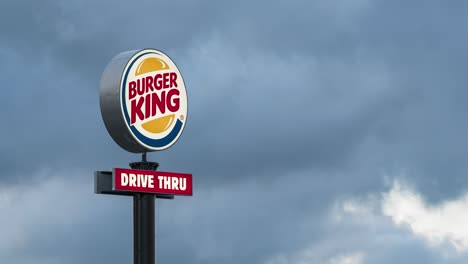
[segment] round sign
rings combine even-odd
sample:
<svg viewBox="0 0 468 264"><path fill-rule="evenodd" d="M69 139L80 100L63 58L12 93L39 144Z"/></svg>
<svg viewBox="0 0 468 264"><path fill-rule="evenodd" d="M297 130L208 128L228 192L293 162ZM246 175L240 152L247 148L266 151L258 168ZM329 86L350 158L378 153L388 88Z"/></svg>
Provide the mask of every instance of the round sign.
<svg viewBox="0 0 468 264"><path fill-rule="evenodd" d="M187 96L184 82L181 74L174 62L163 52L153 49L143 49L145 50L124 52L113 58L106 68L102 76L100 87L100 105L102 117L107 130L116 143L127 151L138 153L167 149L175 143L183 131L187 118Z"/></svg>

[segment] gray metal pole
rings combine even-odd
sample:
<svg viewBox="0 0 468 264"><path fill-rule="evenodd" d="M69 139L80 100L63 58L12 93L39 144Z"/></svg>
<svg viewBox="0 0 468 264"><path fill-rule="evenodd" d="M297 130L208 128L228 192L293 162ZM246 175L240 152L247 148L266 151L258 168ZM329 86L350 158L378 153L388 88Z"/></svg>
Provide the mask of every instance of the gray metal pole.
<svg viewBox="0 0 468 264"><path fill-rule="evenodd" d="M148 194L138 193L134 195L133 211L134 233L134 264L156 264L155 243L155 194ZM130 163L130 167L133 169L150 170L157 170L159 164L155 162L150 162L146 161L146 153L144 153L141 162Z"/></svg>

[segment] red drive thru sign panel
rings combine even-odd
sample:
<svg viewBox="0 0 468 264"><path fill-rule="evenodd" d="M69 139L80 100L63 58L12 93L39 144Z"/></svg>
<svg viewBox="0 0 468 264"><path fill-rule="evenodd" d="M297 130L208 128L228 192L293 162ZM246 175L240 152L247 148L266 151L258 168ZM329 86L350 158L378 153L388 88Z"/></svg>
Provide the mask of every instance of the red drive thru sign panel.
<svg viewBox="0 0 468 264"><path fill-rule="evenodd" d="M140 170L120 168L115 168L113 171L113 189L120 191L139 192L159 194L181 195L192 196L192 175L188 174L168 172L154 171Z"/></svg>

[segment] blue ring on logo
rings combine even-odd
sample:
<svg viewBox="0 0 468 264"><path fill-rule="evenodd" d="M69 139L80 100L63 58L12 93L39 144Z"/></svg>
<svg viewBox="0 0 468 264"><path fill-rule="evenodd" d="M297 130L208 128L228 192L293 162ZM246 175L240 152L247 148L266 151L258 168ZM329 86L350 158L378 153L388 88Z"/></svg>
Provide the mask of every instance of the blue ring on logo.
<svg viewBox="0 0 468 264"><path fill-rule="evenodd" d="M131 62L125 73L121 89L122 93L121 94L121 99L123 106L124 114L127 124L130 128L131 132L143 143L151 147L157 148L161 148L169 144L174 141L174 140L178 135L182 128L183 122L179 119L177 119L176 123L173 129L166 137L159 139L152 139L147 137L142 134L136 129L134 125L130 125L130 119L126 107L125 93L126 89L126 82L128 75L129 71L132 67L135 62L141 57L148 54L158 54L154 52L148 52L140 55Z"/></svg>

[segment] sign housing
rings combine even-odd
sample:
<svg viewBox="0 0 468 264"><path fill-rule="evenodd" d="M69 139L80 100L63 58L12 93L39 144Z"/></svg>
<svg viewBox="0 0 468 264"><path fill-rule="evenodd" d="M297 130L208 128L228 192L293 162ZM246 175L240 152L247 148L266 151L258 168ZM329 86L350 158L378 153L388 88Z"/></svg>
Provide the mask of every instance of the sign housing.
<svg viewBox="0 0 468 264"><path fill-rule="evenodd" d="M183 78L175 63L164 53L154 49L144 49L139 51L130 51L121 53L112 59L103 73L100 85L100 104L102 117L107 130L116 143L129 152L140 153L167 149L177 141L184 129L187 118L187 95Z"/></svg>

